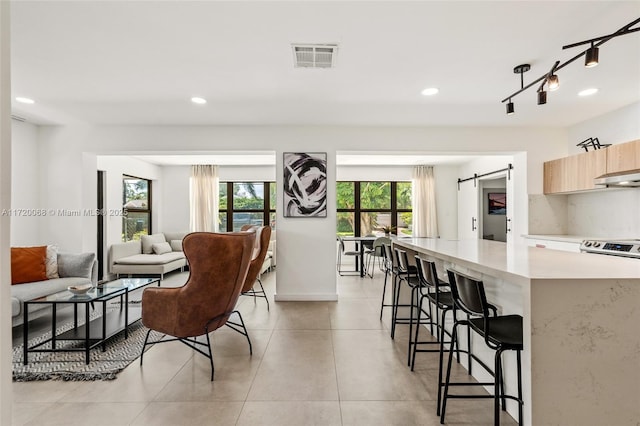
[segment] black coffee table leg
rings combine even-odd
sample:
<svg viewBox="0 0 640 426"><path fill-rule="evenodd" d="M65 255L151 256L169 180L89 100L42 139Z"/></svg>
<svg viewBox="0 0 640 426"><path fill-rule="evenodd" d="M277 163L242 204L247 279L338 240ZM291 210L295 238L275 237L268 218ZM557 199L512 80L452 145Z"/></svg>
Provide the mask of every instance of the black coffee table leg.
<svg viewBox="0 0 640 426"><path fill-rule="evenodd" d="M23 305L24 310L23 319L23 364L26 365L28 364L28 307L28 303L24 302Z"/></svg>
<svg viewBox="0 0 640 426"><path fill-rule="evenodd" d="M86 360L86 364L90 364L90 332L89 309L89 305L87 302L85 305L85 344Z"/></svg>

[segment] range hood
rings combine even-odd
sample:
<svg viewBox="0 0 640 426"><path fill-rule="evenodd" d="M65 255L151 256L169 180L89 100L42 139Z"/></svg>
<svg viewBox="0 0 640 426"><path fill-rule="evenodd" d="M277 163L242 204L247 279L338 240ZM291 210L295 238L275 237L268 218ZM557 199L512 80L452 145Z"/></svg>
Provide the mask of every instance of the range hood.
<svg viewBox="0 0 640 426"><path fill-rule="evenodd" d="M594 179L594 184L598 186L609 187L640 187L640 169L635 169L637 170L632 170L607 174L598 177Z"/></svg>

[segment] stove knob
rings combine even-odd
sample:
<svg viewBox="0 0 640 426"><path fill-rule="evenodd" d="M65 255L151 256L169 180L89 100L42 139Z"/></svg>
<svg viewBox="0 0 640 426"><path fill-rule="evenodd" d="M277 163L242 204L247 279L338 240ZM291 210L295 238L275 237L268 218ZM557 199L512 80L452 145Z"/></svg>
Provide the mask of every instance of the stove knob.
<svg viewBox="0 0 640 426"><path fill-rule="evenodd" d="M599 242L594 242L593 246L597 248L598 247L600 247L601 243Z"/></svg>
<svg viewBox="0 0 640 426"><path fill-rule="evenodd" d="M585 244L586 247L591 247L592 243L591 241L587 241Z"/></svg>

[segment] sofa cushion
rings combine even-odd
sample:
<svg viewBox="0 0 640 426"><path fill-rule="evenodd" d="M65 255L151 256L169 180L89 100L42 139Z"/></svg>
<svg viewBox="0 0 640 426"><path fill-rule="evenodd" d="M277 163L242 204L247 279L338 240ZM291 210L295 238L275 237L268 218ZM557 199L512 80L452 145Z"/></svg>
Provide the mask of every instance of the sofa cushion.
<svg viewBox="0 0 640 426"><path fill-rule="evenodd" d="M58 253L58 247L55 245L47 245L46 252L46 257L45 261L46 273L47 278L50 279L59 278L58 269L57 257Z"/></svg>
<svg viewBox="0 0 640 426"><path fill-rule="evenodd" d="M182 240L175 240L175 239L170 241L170 244L172 251L181 251L183 250L182 245Z"/></svg>
<svg viewBox="0 0 640 426"><path fill-rule="evenodd" d="M23 301L45 296L65 290L70 286L74 286L91 283L89 278L68 277L70 278L61 278L22 284L18 286L12 287L11 296L11 302L12 316L16 316L22 313L21 307ZM49 306L48 304L44 304L43 307ZM41 305L33 305L35 307Z"/></svg>
<svg viewBox="0 0 640 426"><path fill-rule="evenodd" d="M73 253L58 253L58 273L61 278L70 277L76 277L91 278L93 265L95 258L95 253L83 253L77 254Z"/></svg>
<svg viewBox="0 0 640 426"><path fill-rule="evenodd" d="M169 253L173 250L168 242L164 242L162 243L154 243L152 246L153 253L159 255L167 253Z"/></svg>
<svg viewBox="0 0 640 426"><path fill-rule="evenodd" d="M37 247L11 247L11 273L12 285L15 284L27 283L35 281L47 280L46 269L46 246L41 246Z"/></svg>
<svg viewBox="0 0 640 426"><path fill-rule="evenodd" d="M151 254L141 254L129 256L119 259L115 261L116 264L131 265L156 265L168 263L176 260L185 259L183 252L170 252L163 254L159 255Z"/></svg>
<svg viewBox="0 0 640 426"><path fill-rule="evenodd" d="M152 254L153 252L152 245L155 243L161 243L166 241L164 234L158 233L159 234L145 235L141 236L142 254Z"/></svg>

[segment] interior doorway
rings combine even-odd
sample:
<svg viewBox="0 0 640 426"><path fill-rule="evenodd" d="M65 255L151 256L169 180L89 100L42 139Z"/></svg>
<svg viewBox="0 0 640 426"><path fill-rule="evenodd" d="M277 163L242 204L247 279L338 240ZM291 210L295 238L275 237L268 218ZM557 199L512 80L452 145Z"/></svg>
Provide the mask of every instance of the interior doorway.
<svg viewBox="0 0 640 426"><path fill-rule="evenodd" d="M480 210L479 236L483 239L507 242L507 212L508 208L507 187L507 180L505 175L501 177L481 180L478 193Z"/></svg>

